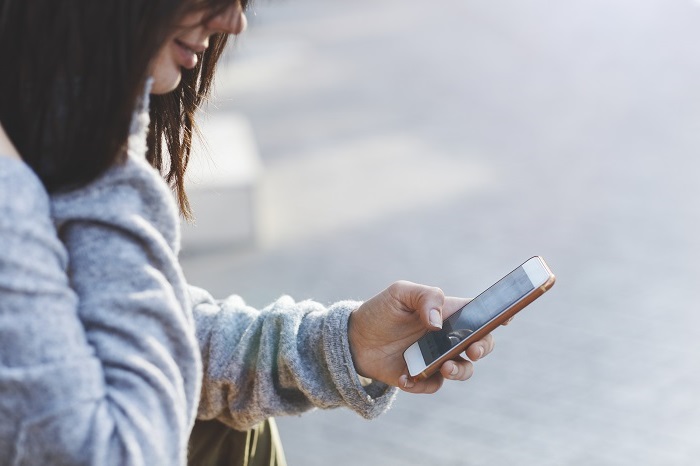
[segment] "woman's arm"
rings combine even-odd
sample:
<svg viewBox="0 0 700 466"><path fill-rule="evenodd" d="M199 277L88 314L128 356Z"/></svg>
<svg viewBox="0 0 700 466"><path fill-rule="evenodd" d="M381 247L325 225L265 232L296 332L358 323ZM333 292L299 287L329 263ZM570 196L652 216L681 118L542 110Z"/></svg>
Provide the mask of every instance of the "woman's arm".
<svg viewBox="0 0 700 466"><path fill-rule="evenodd" d="M189 314L183 310L166 278L140 248L137 236L127 231L118 232L123 242L110 260L109 247L98 234L78 235L83 223L90 222L88 212L80 213L80 222L64 224L65 239L70 246L81 236L83 253L68 257L50 216L49 199L39 181L22 162L0 156L0 452L0 464L184 464L188 434L192 423L198 386L198 362ZM102 299L81 301L71 287L81 290L91 286L102 291ZM125 280L140 291L118 286Z"/></svg>
<svg viewBox="0 0 700 466"><path fill-rule="evenodd" d="M174 252L177 242L178 217L169 189L157 173L141 158L130 157L124 163L113 167L100 178L82 189L52 197L52 215L68 252L70 283L79 298L79 314L97 356L113 365L114 370L105 373L106 381L132 391L129 403L144 406L129 413L140 418L145 429L142 437L168 451L177 452L182 460L196 412L201 380L201 365L185 283Z"/></svg>
<svg viewBox="0 0 700 466"><path fill-rule="evenodd" d="M203 290L190 287L197 327L197 335L204 359L204 382L198 417L206 419L215 418L237 429L245 429L270 416L298 413L316 407L327 408L346 406L366 418L375 418L389 407L397 386L412 393L433 393L440 388L444 379L465 380L472 376L472 362L460 359L446 362L438 373L426 380L414 383L408 379L403 352L429 329L437 328L435 324L460 309L468 300L445 297L440 289L407 282L397 282L365 303L349 301L336 303L328 308L310 301L296 303L286 296L261 311L250 308L236 295L219 302ZM473 362L493 350L493 338L489 335L469 348L468 355Z"/></svg>
<svg viewBox="0 0 700 466"><path fill-rule="evenodd" d="M271 416L298 414L316 407L325 408L348 407L366 418L374 418L386 410L393 400L395 391L387 385L375 382L363 385L355 369L348 341L348 316L362 303L351 301L339 302L327 308L312 301L295 302L289 297L284 297L260 311L247 306L240 297L232 296L222 301L215 300L204 290L190 286L197 331L204 365L204 379L198 417L202 419L217 419L239 430L244 430Z"/></svg>

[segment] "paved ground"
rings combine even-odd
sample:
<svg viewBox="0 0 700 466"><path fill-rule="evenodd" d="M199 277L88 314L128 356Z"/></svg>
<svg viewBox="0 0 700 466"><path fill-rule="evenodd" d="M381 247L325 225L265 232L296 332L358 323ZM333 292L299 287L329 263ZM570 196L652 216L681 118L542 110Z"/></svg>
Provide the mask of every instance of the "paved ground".
<svg viewBox="0 0 700 466"><path fill-rule="evenodd" d="M240 40L232 62L222 72L217 112L239 111L251 117L267 174L259 195L261 239L258 247L184 256L188 278L220 295L236 292L260 307L283 293L328 302L342 298L367 298L398 278L440 285L449 294L471 296L533 253L544 255L559 278L556 288L497 334L497 348L467 384L449 384L436 396L400 396L390 413L371 423L345 411L321 412L279 421L290 465L700 465L700 219L700 6L689 0L507 0L280 1L257 3L248 36Z"/></svg>

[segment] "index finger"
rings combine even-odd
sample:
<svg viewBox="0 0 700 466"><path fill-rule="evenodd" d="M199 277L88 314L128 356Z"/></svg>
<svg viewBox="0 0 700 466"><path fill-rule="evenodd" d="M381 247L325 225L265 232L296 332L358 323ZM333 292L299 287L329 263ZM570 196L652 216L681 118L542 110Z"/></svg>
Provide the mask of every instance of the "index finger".
<svg viewBox="0 0 700 466"><path fill-rule="evenodd" d="M469 298L445 297L443 308L443 319L446 319L455 313L472 300Z"/></svg>

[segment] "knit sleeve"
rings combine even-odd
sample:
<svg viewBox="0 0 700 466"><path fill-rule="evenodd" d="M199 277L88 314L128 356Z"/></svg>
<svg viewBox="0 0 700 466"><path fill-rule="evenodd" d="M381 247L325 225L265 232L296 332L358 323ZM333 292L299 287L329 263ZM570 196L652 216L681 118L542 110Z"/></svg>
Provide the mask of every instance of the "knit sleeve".
<svg viewBox="0 0 700 466"><path fill-rule="evenodd" d="M137 231L84 211L73 221L64 221L62 232L65 246L57 235L51 216L50 201L39 181L22 162L0 158L0 369L0 464L84 464L123 465L184 464L188 434L193 414L188 408L196 405L198 385L198 359L191 321L159 267L158 256L149 253ZM83 204L79 199L64 199L59 208L67 215L72 205ZM114 204L92 204L95 210L115 211ZM86 192L88 203L101 200L97 190ZM105 193L119 186L102 185ZM131 217L133 222L142 223L138 214Z"/></svg>
<svg viewBox="0 0 700 466"><path fill-rule="evenodd" d="M105 366L105 382L115 387L114 397L133 425L129 425L131 440L138 452L141 443L160 455L146 458L145 464L181 464L185 461L189 433L194 422L201 381L201 365L185 283L176 255L178 216L169 188L158 174L144 159L129 157L126 162L115 166L91 184L79 190L52 197L52 216L59 225L59 236L68 251L70 284L79 298L78 312L95 353Z"/></svg>
<svg viewBox="0 0 700 466"><path fill-rule="evenodd" d="M354 367L348 341L347 327L349 315L361 303L350 301L339 302L327 308L312 301L295 302L289 297L283 297L261 311L246 306L241 297L233 296L218 302L202 289L190 286L190 291L204 367L204 377L198 417L204 419L217 419L239 430L247 428L270 416L297 414L313 408L348 407L367 419L374 418L388 409L392 403L396 390L376 381L363 387Z"/></svg>

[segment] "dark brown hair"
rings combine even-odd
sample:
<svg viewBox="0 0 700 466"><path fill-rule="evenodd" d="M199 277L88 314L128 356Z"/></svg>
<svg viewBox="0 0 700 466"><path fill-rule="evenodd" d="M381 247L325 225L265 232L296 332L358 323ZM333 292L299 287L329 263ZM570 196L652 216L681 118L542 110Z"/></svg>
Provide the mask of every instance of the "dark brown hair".
<svg viewBox="0 0 700 466"><path fill-rule="evenodd" d="M4 44L3 61L11 64L0 73L0 121L25 161L37 174L49 192L79 186L92 180L123 156L133 112L144 86L149 64L182 11L182 0L0 0L0 44Z"/></svg>
<svg viewBox="0 0 700 466"><path fill-rule="evenodd" d="M194 10L207 10L204 21L211 19L233 4L233 0L0 0L0 44L13 44L5 49L3 60L17 65L16 71L0 73L0 121L25 161L33 168L49 192L77 187L91 181L124 156L132 116L145 84L149 64L181 16ZM173 93L151 97L151 122L147 157L150 163L161 172L176 192L181 212L187 218L192 217L184 186L184 177L196 128L194 115L210 92L216 66L227 42L227 34L216 34L193 70L183 70L181 83ZM240 0L245 10L249 0Z"/></svg>
<svg viewBox="0 0 700 466"><path fill-rule="evenodd" d="M182 79L176 90L168 94L151 96L148 161L155 167L159 169L176 193L182 215L188 220L193 217L184 186L184 176L189 160L193 139L197 134L197 127L195 121L195 114L209 94L212 86L217 63L228 41L228 35L219 33L214 35L210 40L208 49L200 55L197 65L193 70L182 70ZM202 0L190 6L189 10L204 9L208 12L203 21L208 21L232 5L233 0ZM248 0L240 0L244 11L248 6Z"/></svg>
<svg viewBox="0 0 700 466"><path fill-rule="evenodd" d="M211 38L209 47L201 56L195 68L191 70L182 69L182 79L176 90L167 94L150 96L150 122L147 159L155 168L159 169L176 193L181 213L185 218L190 219L192 215L184 186L184 176L189 160L193 139L196 134L195 114L210 91L217 62L227 42L227 35L218 34Z"/></svg>

